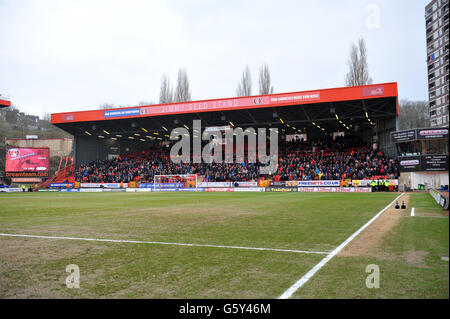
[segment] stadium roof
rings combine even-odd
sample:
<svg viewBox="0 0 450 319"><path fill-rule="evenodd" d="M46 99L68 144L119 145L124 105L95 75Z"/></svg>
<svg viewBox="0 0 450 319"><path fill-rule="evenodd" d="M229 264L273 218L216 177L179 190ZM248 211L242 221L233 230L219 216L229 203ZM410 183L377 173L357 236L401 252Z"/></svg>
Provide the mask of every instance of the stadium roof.
<svg viewBox="0 0 450 319"><path fill-rule="evenodd" d="M198 119L202 120L202 127L231 125L237 127L280 127L292 133L303 133L309 130L319 130L327 132L344 131L356 127L362 128L372 126L377 120L391 118L398 116L398 99L397 82L360 86L324 89L246 97L239 97L165 104L139 106L99 110L57 113L51 115L51 123L76 136L99 136L106 137L113 134L125 135L140 132L164 136L174 128L184 126L191 127L193 120Z"/></svg>
<svg viewBox="0 0 450 319"><path fill-rule="evenodd" d="M8 100L6 100L6 98L0 95L0 108L2 108L11 106L11 102Z"/></svg>

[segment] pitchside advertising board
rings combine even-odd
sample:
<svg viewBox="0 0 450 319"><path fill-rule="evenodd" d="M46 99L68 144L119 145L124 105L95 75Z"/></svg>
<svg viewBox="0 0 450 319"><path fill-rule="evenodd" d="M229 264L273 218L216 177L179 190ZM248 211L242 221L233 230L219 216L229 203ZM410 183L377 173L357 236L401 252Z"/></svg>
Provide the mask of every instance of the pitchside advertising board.
<svg viewBox="0 0 450 319"><path fill-rule="evenodd" d="M392 142L397 143L412 141L417 140L443 139L448 139L449 135L449 130L446 128L438 128L434 129L414 129L402 131L392 132L391 137Z"/></svg>
<svg viewBox="0 0 450 319"><path fill-rule="evenodd" d="M212 188L223 187L225 188L232 187L231 182L198 182L197 185L199 187L210 187Z"/></svg>
<svg viewBox="0 0 450 319"><path fill-rule="evenodd" d="M4 193L17 192L22 192L24 191L20 188L0 188L0 193Z"/></svg>
<svg viewBox="0 0 450 319"><path fill-rule="evenodd" d="M402 157L399 159L400 171L403 172L410 172L421 171L422 169L422 165L421 156L412 156L408 157Z"/></svg>
<svg viewBox="0 0 450 319"><path fill-rule="evenodd" d="M65 188L70 187L70 188L74 186L74 184L72 183L50 183L49 186L51 188Z"/></svg>
<svg viewBox="0 0 450 319"><path fill-rule="evenodd" d="M122 184L118 183L82 183L79 185L83 188L120 188ZM123 189L124 188L128 187L128 183L124 183L123 185Z"/></svg>
<svg viewBox="0 0 450 319"><path fill-rule="evenodd" d="M273 187L267 187L265 191L268 192L297 192L298 190L298 188L296 187L289 187L275 186Z"/></svg>
<svg viewBox="0 0 450 319"><path fill-rule="evenodd" d="M121 183L50 183L49 188L55 190L69 188L81 188L81 192L112 191L118 191L141 192L152 191L173 192L177 191L192 192L200 192L204 191L211 192L290 192L302 191L323 192L340 192L339 188L344 189L344 187L340 187L340 181L336 180L315 180L313 181L294 181L272 182L270 186L265 187L257 186L258 182L249 182L245 181L239 182L222 182L198 183L196 187L185 188L184 183L134 183L134 182L119 184ZM370 188L372 180L352 180L352 187L347 190L341 190L344 192L353 190L359 188L362 192L367 191L361 188ZM397 186L399 181L395 179L389 179L390 185ZM359 192L357 189L355 192Z"/></svg>
<svg viewBox="0 0 450 319"><path fill-rule="evenodd" d="M416 130L417 138L419 140L439 139L444 139L449 137L449 130L444 128L445 129L440 128L442 129L420 129Z"/></svg>
<svg viewBox="0 0 450 319"><path fill-rule="evenodd" d="M448 155L425 155L423 156L418 156L402 157L399 159L400 169L401 172L407 172L430 171L444 171L448 170L449 163L449 159Z"/></svg>
<svg viewBox="0 0 450 319"><path fill-rule="evenodd" d="M448 155L424 155L423 157L422 155L423 161L423 170L426 171L443 171L448 170L449 163L449 159Z"/></svg>
<svg viewBox="0 0 450 319"><path fill-rule="evenodd" d="M346 192L362 193L366 193L371 192L371 188L367 187L346 188L341 187L299 187L297 192L343 192L348 193Z"/></svg>
<svg viewBox="0 0 450 319"><path fill-rule="evenodd" d="M340 185L340 181L338 180L310 180L308 181L282 181L278 182L276 181L272 181L270 182L270 186L275 187L292 187L305 186L326 187L339 187Z"/></svg>
<svg viewBox="0 0 450 319"><path fill-rule="evenodd" d="M182 188L184 187L184 183L155 183L157 184L151 183L140 183L139 186L139 188Z"/></svg>
<svg viewBox="0 0 450 319"><path fill-rule="evenodd" d="M50 155L49 148L6 148L6 160L5 167L6 177L49 177L49 162Z"/></svg>
<svg viewBox="0 0 450 319"><path fill-rule="evenodd" d="M449 200L437 191L433 189L430 189L429 192L431 195L436 201L444 210L448 210L449 206Z"/></svg>
<svg viewBox="0 0 450 319"><path fill-rule="evenodd" d="M391 136L392 142L396 143L403 142L412 141L416 140L416 130L414 129L411 130L395 132L391 133Z"/></svg>

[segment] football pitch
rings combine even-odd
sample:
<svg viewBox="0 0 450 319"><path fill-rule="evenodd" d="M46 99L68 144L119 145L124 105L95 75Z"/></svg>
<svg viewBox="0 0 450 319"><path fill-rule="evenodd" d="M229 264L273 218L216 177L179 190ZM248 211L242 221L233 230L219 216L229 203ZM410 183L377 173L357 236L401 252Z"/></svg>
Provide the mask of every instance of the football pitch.
<svg viewBox="0 0 450 319"><path fill-rule="evenodd" d="M0 193L0 298L299 298L449 298L449 219L427 193L224 193L187 193L151 192L145 193ZM79 270L79 288L67 288L67 265L76 265ZM395 210L391 204L400 195L407 205L406 210ZM415 215L411 216L411 207L415 207Z"/></svg>

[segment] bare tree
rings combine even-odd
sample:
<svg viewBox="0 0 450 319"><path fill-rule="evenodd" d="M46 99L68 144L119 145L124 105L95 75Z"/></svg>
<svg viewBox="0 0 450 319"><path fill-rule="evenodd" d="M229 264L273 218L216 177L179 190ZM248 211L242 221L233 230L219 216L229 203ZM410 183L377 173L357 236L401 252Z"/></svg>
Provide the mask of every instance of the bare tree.
<svg viewBox="0 0 450 319"><path fill-rule="evenodd" d="M49 122L51 121L51 114L46 112L46 114L45 112L42 118L42 120Z"/></svg>
<svg viewBox="0 0 450 319"><path fill-rule="evenodd" d="M186 70L184 69L179 69L178 73L177 84L174 97L175 102L179 102L190 101L191 99L191 95L189 86L189 82Z"/></svg>
<svg viewBox="0 0 450 319"><path fill-rule="evenodd" d="M139 106L152 105L157 104L152 101L140 101L137 105Z"/></svg>
<svg viewBox="0 0 450 319"><path fill-rule="evenodd" d="M399 104L399 119L398 117L399 125L400 130L415 128L423 128L430 127L430 118L428 102L424 101L417 101L401 100Z"/></svg>
<svg viewBox="0 0 450 319"><path fill-rule="evenodd" d="M161 80L160 94L159 101L160 104L168 103L172 103L174 100L174 94L173 89L170 83L170 80L164 73Z"/></svg>
<svg viewBox="0 0 450 319"><path fill-rule="evenodd" d="M357 86L371 84L372 80L369 75L369 72L367 60L367 50L365 40L361 37L356 44L352 43L350 52L350 56L348 62L349 70L345 78L346 86Z"/></svg>
<svg viewBox="0 0 450 319"><path fill-rule="evenodd" d="M248 65L247 65L244 71L240 82L238 85L236 95L239 96L250 96L251 94L252 88L252 84L250 71Z"/></svg>
<svg viewBox="0 0 450 319"><path fill-rule="evenodd" d="M267 64L265 64L260 68L259 77L259 94L263 95L264 94L272 94L273 92L273 87L271 84L271 78L269 68Z"/></svg>
<svg viewBox="0 0 450 319"><path fill-rule="evenodd" d="M105 109L109 109L116 108L116 106L114 104L110 103L103 103L99 105L99 109L103 110Z"/></svg>

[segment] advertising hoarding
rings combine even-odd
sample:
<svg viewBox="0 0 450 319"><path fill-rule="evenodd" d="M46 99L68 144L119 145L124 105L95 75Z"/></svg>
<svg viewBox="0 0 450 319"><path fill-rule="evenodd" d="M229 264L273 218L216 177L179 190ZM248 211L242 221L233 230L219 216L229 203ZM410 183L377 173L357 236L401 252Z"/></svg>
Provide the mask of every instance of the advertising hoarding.
<svg viewBox="0 0 450 319"><path fill-rule="evenodd" d="M49 148L11 148L6 148L6 158L5 167L6 177L48 177L50 168L50 155Z"/></svg>

